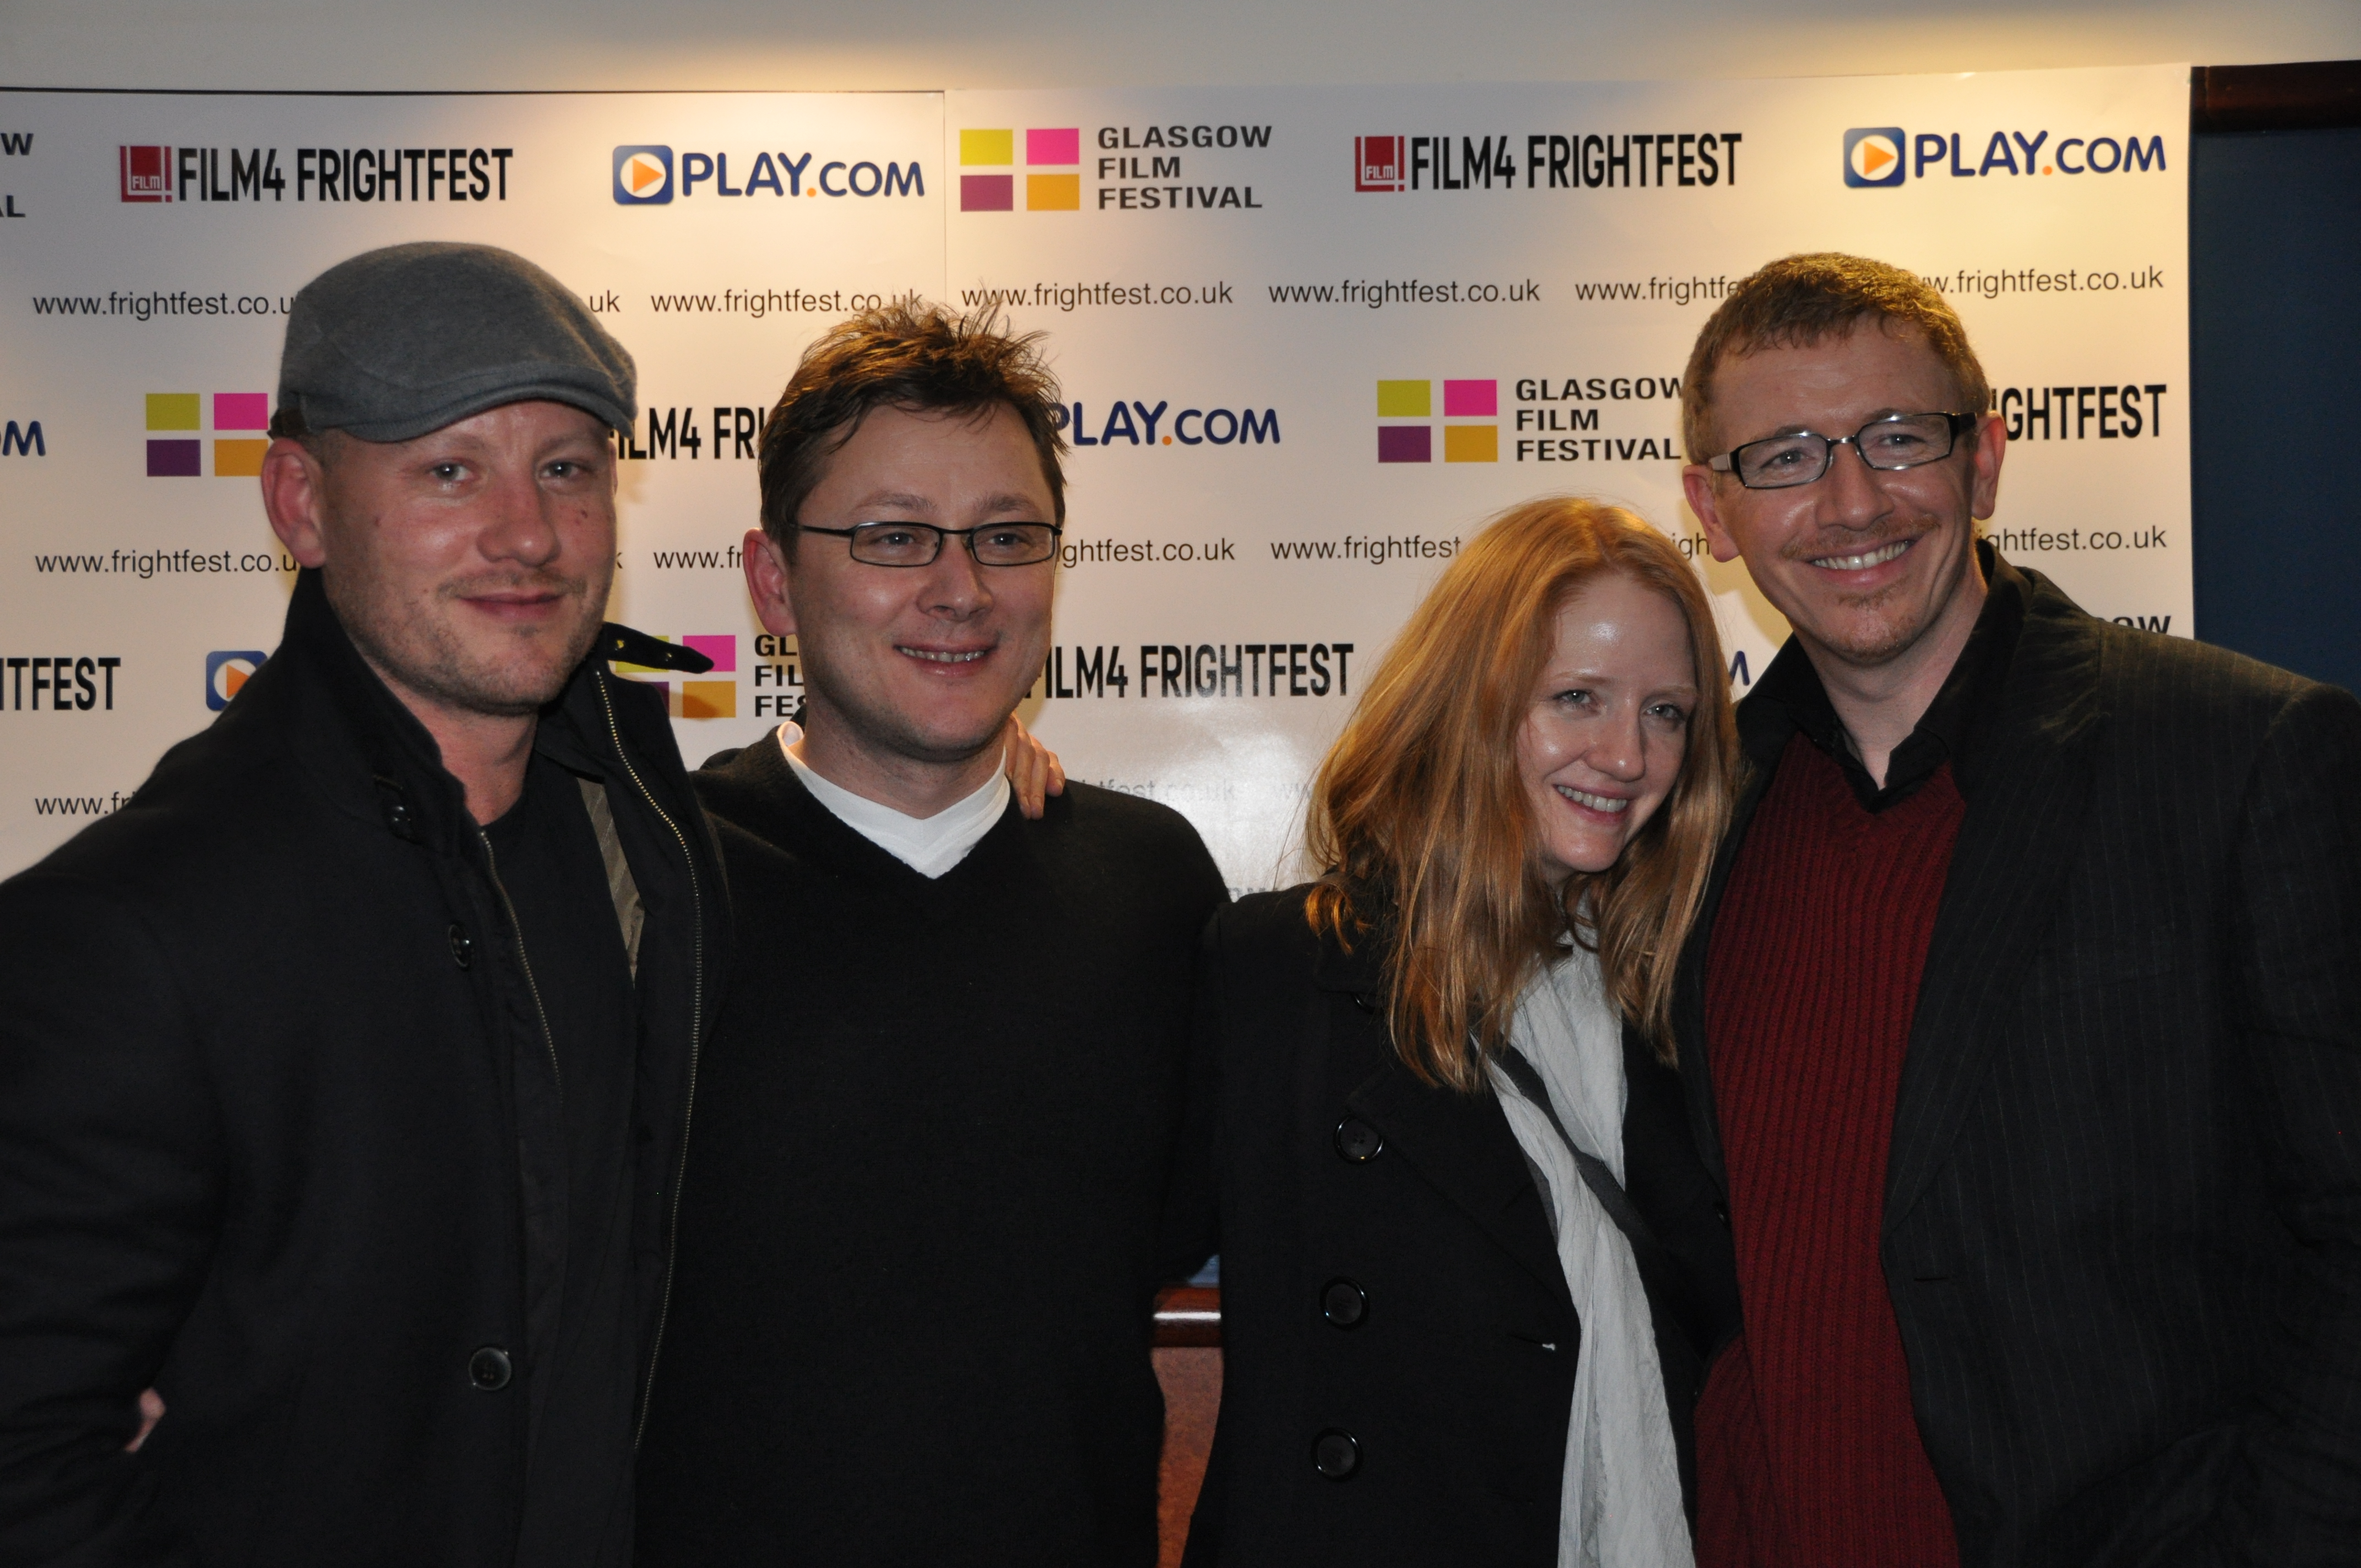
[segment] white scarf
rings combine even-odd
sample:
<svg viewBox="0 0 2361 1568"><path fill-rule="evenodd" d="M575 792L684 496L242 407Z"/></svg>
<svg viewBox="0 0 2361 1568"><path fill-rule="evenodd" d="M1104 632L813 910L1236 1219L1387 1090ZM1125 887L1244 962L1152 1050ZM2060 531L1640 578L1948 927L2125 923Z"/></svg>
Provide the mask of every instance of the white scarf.
<svg viewBox="0 0 2361 1568"><path fill-rule="evenodd" d="M1564 1467L1558 1563L1561 1568L1692 1568L1693 1554L1648 1300L1631 1245L1588 1187L1544 1112L1527 1101L1496 1067L1492 1075L1510 1124L1525 1154L1546 1177L1556 1220L1558 1255L1580 1322L1580 1342ZM1622 1181L1625 1167L1621 1131L1627 1092L1620 1016L1605 992L1597 956L1579 949L1544 970L1519 1001L1510 1040L1537 1069L1568 1133Z"/></svg>

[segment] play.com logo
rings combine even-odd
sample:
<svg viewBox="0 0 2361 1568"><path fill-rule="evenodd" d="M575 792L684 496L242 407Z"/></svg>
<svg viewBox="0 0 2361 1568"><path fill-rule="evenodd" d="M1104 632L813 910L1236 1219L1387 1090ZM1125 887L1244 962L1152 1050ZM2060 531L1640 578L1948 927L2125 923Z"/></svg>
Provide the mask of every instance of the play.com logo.
<svg viewBox="0 0 2361 1568"><path fill-rule="evenodd" d="M1844 183L1850 188L1900 187L1905 176L1904 132L1898 127L1862 127L1847 130L1844 137Z"/></svg>
<svg viewBox="0 0 2361 1568"><path fill-rule="evenodd" d="M669 204L674 196L674 153L668 145L616 146L613 156L613 198L620 204Z"/></svg>

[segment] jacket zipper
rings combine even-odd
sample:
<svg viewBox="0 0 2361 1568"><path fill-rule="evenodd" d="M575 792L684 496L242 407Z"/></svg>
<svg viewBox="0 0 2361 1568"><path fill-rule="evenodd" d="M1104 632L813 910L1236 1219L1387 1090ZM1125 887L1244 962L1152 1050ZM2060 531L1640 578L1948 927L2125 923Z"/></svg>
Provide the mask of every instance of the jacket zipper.
<svg viewBox="0 0 2361 1568"><path fill-rule="evenodd" d="M701 889L693 855L684 832L653 795L634 767L622 742L603 670L594 677L615 754L639 795L673 835L683 854L692 897L692 1022L688 1079L683 1111L680 1143L666 1221L665 1257L657 1322L652 1342L634 1434L634 1452L642 1439L652 1399L653 1384L667 1323L677 1244L677 1217L685 1173L701 1048L703 969L703 924Z"/></svg>
<svg viewBox="0 0 2361 1568"><path fill-rule="evenodd" d="M512 903L498 872L496 855L488 835L479 825L477 831L487 855L491 883L499 895L514 941L518 960L533 1001L562 1106L564 1091L562 1073L552 1031L529 960L520 923Z"/></svg>

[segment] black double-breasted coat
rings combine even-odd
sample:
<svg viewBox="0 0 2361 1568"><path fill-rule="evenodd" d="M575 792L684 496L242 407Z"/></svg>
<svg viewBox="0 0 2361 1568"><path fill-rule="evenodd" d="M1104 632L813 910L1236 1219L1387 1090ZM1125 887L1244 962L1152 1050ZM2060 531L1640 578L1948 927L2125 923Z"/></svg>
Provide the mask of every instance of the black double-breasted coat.
<svg viewBox="0 0 2361 1568"><path fill-rule="evenodd" d="M1426 1085L1400 1065L1381 1013L1383 945L1374 937L1347 950L1309 928L1302 888L1246 898L1215 918L1205 939L1196 1017L1222 1255L1224 1382L1218 1430L1189 1546L1190 1563L1553 1564L1556 1561L1563 1461L1581 1332L1540 1191L1497 1099ZM1727 1228L1692 1144L1677 1078L1631 1036L1624 1050L1631 1086L1624 1128L1627 1190L1662 1250L1644 1271L1676 1437L1686 1459L1690 1415L1708 1358L1735 1330L1736 1297Z"/></svg>

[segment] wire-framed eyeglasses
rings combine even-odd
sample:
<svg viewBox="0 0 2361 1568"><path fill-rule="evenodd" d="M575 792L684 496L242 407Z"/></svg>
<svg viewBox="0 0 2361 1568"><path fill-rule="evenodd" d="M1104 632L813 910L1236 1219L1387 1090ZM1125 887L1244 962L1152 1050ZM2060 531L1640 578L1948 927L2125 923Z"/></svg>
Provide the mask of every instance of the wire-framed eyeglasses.
<svg viewBox="0 0 2361 1568"><path fill-rule="evenodd" d="M801 532L848 538L852 559L864 564L900 568L923 567L936 562L947 538L961 538L977 564L989 566L1022 566L1052 559L1062 530L1059 525L1027 521L1002 521L964 529L947 529L928 524L903 521L873 521L841 530L803 525Z"/></svg>

